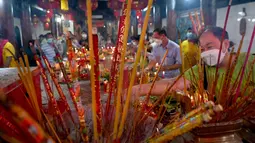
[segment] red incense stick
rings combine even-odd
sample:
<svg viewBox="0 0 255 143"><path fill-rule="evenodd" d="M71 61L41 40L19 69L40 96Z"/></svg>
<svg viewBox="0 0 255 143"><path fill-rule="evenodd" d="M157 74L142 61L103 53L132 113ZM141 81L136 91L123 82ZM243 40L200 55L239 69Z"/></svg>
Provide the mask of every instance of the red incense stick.
<svg viewBox="0 0 255 143"><path fill-rule="evenodd" d="M242 69L240 80L237 88L236 93L234 100L235 103L237 99L240 94L241 84L242 86L242 81L244 76L245 70L249 57L253 42L255 34L255 24L253 30L253 31L250 42L247 53L245 61L243 66Z"/></svg>
<svg viewBox="0 0 255 143"><path fill-rule="evenodd" d="M226 29L228 20L231 6L232 2L232 0L230 0L229 3L227 11L225 20L224 25L224 26L221 39L221 43L218 57L217 66L216 65L215 79L214 83L215 83L213 86L211 94L214 95L215 90L217 83L218 79L218 75L217 77L218 73L219 65L221 55L222 47L223 47L223 43L226 32L225 33Z"/></svg>

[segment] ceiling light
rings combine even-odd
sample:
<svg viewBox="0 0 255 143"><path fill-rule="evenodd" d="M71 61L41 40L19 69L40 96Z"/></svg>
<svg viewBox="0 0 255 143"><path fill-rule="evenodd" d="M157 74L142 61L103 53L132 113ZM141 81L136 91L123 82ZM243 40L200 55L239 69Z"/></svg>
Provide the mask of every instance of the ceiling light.
<svg viewBox="0 0 255 143"><path fill-rule="evenodd" d="M240 21L241 19L242 18L237 18L237 21Z"/></svg>
<svg viewBox="0 0 255 143"><path fill-rule="evenodd" d="M245 12L241 11L237 13L241 16L245 16Z"/></svg>
<svg viewBox="0 0 255 143"><path fill-rule="evenodd" d="M61 19L62 18L58 17L54 20L56 20L56 22L61 23Z"/></svg>

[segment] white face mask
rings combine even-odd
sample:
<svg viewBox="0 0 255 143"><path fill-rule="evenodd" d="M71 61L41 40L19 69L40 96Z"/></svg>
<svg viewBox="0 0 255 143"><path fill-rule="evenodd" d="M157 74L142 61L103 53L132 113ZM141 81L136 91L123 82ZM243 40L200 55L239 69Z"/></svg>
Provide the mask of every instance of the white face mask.
<svg viewBox="0 0 255 143"><path fill-rule="evenodd" d="M136 46L138 44L134 41L132 41L132 45Z"/></svg>
<svg viewBox="0 0 255 143"><path fill-rule="evenodd" d="M154 39L154 42L158 44L159 45L161 45L162 44L162 40L158 39Z"/></svg>
<svg viewBox="0 0 255 143"><path fill-rule="evenodd" d="M215 49L207 51L206 51L202 53L201 52L201 57L204 62L208 65L210 66L214 66L217 65L219 53L219 49ZM221 54L219 64L222 63L223 60L226 54L226 51L225 53L221 52Z"/></svg>
<svg viewBox="0 0 255 143"><path fill-rule="evenodd" d="M87 34L82 34L82 38L87 39Z"/></svg>
<svg viewBox="0 0 255 143"><path fill-rule="evenodd" d="M152 43L155 41L153 39L149 39L149 42Z"/></svg>
<svg viewBox="0 0 255 143"><path fill-rule="evenodd" d="M154 42L149 45L152 47L160 46L155 42Z"/></svg>

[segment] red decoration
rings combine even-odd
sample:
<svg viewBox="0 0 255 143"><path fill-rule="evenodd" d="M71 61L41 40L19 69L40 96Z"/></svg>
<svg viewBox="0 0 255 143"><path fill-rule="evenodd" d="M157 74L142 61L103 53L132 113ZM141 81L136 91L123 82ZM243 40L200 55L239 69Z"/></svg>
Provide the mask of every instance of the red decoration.
<svg viewBox="0 0 255 143"><path fill-rule="evenodd" d="M114 10L114 15L117 19L120 15L120 11L118 10Z"/></svg>
<svg viewBox="0 0 255 143"><path fill-rule="evenodd" d="M142 14L141 10L137 10L136 13L137 18L140 19L142 18Z"/></svg>
<svg viewBox="0 0 255 143"><path fill-rule="evenodd" d="M38 0L38 6L43 8L46 9L56 9L60 8L60 0Z"/></svg>
<svg viewBox="0 0 255 143"><path fill-rule="evenodd" d="M86 0L78 0L79 6L79 8L85 11L86 13ZM98 5L98 0L91 0L92 7L92 11L93 10L97 9Z"/></svg>
<svg viewBox="0 0 255 143"><path fill-rule="evenodd" d="M48 9L46 12L46 16L49 18L52 18L53 16L53 10L52 9Z"/></svg>
<svg viewBox="0 0 255 143"><path fill-rule="evenodd" d="M147 7L148 4L148 0L133 0L132 5L132 9L135 10L141 10ZM122 3L126 1L124 0L118 0L120 1L114 0L109 0L108 3L108 7L115 10L119 10L122 9Z"/></svg>
<svg viewBox="0 0 255 143"><path fill-rule="evenodd" d="M148 3L148 0L133 0L132 5L132 9L135 10L141 10L147 7Z"/></svg>
<svg viewBox="0 0 255 143"><path fill-rule="evenodd" d="M105 26L105 22L102 20L98 20L93 23L93 24L97 26L95 27L104 27Z"/></svg>
<svg viewBox="0 0 255 143"><path fill-rule="evenodd" d="M115 10L119 10L122 9L122 2L115 0L109 0L108 3L108 7Z"/></svg>
<svg viewBox="0 0 255 143"><path fill-rule="evenodd" d="M99 58L98 41L98 35L93 35L93 45L95 62L94 69L95 75L94 73L95 79L95 91L96 105L97 121L97 128L99 135L102 131L102 122L101 124L102 117L101 106L100 89L100 83L99 78L100 74L99 69ZM92 74L91 76L93 76Z"/></svg>

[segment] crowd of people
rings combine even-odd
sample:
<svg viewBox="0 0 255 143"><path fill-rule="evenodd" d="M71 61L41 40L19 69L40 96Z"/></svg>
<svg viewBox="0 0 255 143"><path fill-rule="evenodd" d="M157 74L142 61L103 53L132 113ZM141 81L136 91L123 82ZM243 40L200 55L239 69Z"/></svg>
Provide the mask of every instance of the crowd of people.
<svg viewBox="0 0 255 143"><path fill-rule="evenodd" d="M56 55L55 50L59 50L57 51L63 56L61 57L66 57L67 55L67 39L70 39L72 43L73 48L79 48L84 47L88 48L88 42L87 35L85 31L81 33L81 38L79 39L75 36L72 34L73 33L69 31L65 34L63 34L57 38L54 37L52 33L48 33L44 35L40 35L38 39L34 40L30 40L28 43L28 47L26 48L19 47L19 51L17 51L13 45L13 44L9 42L5 36L0 34L0 56L1 54L0 61L0 67L5 68L11 67L15 67L16 65L14 61L15 57L19 57L20 55L24 60L23 53L27 55L29 60L30 66L37 66L36 62L34 58L34 54L36 54L40 56L43 52L48 59L49 61L53 66L55 63L55 57Z"/></svg>

